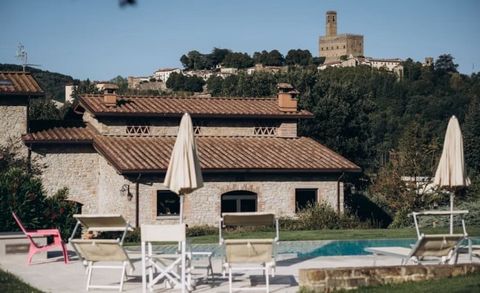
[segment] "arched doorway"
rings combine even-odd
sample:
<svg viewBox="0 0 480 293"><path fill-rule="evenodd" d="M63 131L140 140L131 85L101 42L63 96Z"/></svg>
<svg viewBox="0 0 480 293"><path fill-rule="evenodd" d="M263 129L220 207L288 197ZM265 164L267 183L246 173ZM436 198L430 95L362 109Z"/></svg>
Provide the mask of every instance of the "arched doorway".
<svg viewBox="0 0 480 293"><path fill-rule="evenodd" d="M242 190L238 190L236 191L232 191L222 194L221 199L221 213L230 212L257 212L257 194L253 192Z"/></svg>

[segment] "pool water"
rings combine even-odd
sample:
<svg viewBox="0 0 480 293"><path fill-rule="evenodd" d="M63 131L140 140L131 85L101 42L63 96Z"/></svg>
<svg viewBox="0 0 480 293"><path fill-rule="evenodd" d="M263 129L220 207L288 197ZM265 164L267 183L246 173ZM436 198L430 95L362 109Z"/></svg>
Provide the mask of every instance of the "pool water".
<svg viewBox="0 0 480 293"><path fill-rule="evenodd" d="M323 256L337 256L360 255L366 255L371 254L363 250L367 247L392 247L394 246L409 247L418 240L414 238L409 239L386 239L364 240L332 240L310 241L280 241L277 249L277 253L280 258L284 257L291 258L291 257L305 259ZM190 247L191 251L208 252L213 252L215 259L223 256L223 248L217 244L192 244ZM175 253L178 247L175 245L159 245L153 249L165 253ZM480 237L476 237L471 239L473 244L480 244ZM129 247L129 250L135 251L139 251L140 247Z"/></svg>
<svg viewBox="0 0 480 293"><path fill-rule="evenodd" d="M388 247L395 246L408 247L416 242L416 239L380 239L376 240L357 240L335 241L330 242L310 251L297 252L297 258L309 258L321 256L335 256L358 255L364 255L371 254L363 250L367 247Z"/></svg>

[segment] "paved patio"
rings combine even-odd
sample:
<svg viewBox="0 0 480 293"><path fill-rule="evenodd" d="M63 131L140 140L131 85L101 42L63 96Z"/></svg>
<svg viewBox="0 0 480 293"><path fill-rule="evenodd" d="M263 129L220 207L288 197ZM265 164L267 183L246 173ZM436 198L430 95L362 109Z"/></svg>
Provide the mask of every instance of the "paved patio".
<svg viewBox="0 0 480 293"><path fill-rule="evenodd" d="M70 264L64 265L62 257L51 257L47 259L34 258L34 263L28 267L26 263L26 255L10 255L0 260L0 268L18 276L26 282L39 289L46 292L86 292L86 276L84 267L75 257L71 250L72 260ZM300 268L361 267L360 266L373 266L373 256L369 255L357 256L341 256L319 257L308 259L298 259L291 255L279 255L276 277L270 278L271 284L271 292L297 292L299 287L298 280L298 273ZM228 292L228 279L222 278L221 271L221 262L220 258L214 258L213 264L215 275L215 282L205 283L200 276L206 273L204 269L194 270L194 277L199 279L195 292ZM264 286L264 279L260 272L253 272L249 274L236 274L234 287ZM141 265L140 260L136 259L134 272L125 283L124 292L141 292ZM97 270L92 282L104 284L118 284L120 271L106 270ZM377 257L377 266L400 265L400 259L388 257ZM156 292L180 292L180 289L166 289L161 285L156 287ZM461 256L460 262L468 262L467 256ZM90 290L95 293L106 290Z"/></svg>

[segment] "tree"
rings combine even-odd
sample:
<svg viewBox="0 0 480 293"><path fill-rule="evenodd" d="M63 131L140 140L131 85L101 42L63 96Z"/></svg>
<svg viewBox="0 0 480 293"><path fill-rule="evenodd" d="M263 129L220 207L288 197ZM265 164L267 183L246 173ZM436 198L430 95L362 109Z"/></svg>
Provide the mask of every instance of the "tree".
<svg viewBox="0 0 480 293"><path fill-rule="evenodd" d="M0 225L3 231L18 231L19 227L14 221L11 212L15 212L22 220L25 226L38 229L43 228L59 227L63 237L67 238L70 235L73 228L73 214L79 213L79 206L72 202L65 201L68 194L67 190L63 189L49 197L45 194L40 177L41 174L36 165L30 166L26 158L16 155L14 150L10 147L0 149Z"/></svg>
<svg viewBox="0 0 480 293"><path fill-rule="evenodd" d="M464 126L463 126L465 149L465 159L467 167L467 171L472 174L480 175L480 97L476 96L472 98L472 99L469 105L467 114L466 114Z"/></svg>
<svg viewBox="0 0 480 293"><path fill-rule="evenodd" d="M254 64L253 59L246 53L233 52L226 55L223 61L223 66L228 67L239 68L239 69L243 68L247 68L253 66Z"/></svg>
<svg viewBox="0 0 480 293"><path fill-rule="evenodd" d="M254 59L255 64L261 64L265 66L281 66L285 64L285 60L282 54L277 50L273 50L269 52L268 52L264 50L261 52L255 52L253 56L253 61Z"/></svg>
<svg viewBox="0 0 480 293"><path fill-rule="evenodd" d="M289 65L293 65L306 66L312 63L312 56L309 50L295 49L297 50L289 50L285 59L286 64Z"/></svg>
<svg viewBox="0 0 480 293"><path fill-rule="evenodd" d="M63 111L57 108L53 101L51 99L43 98L34 99L30 100L29 113L29 120L63 120Z"/></svg>
<svg viewBox="0 0 480 293"><path fill-rule="evenodd" d="M120 94L124 94L127 92L128 88L128 82L127 78L123 78L123 77L119 75L109 81L117 85L118 87L117 93Z"/></svg>
<svg viewBox="0 0 480 293"><path fill-rule="evenodd" d="M208 57L211 61L210 61L214 67L222 63L226 56L232 52L231 50L227 49L214 48Z"/></svg>
<svg viewBox="0 0 480 293"><path fill-rule="evenodd" d="M203 85L205 85L205 81L201 78L196 76L186 76L181 73L174 72L170 76L166 84L167 88L171 89L174 91L178 91L201 92L203 89Z"/></svg>
<svg viewBox="0 0 480 293"><path fill-rule="evenodd" d="M457 70L458 64L454 64L454 57L451 56L451 54L444 54L439 56L435 62L435 63L434 67L436 71L448 73L454 73L458 72Z"/></svg>

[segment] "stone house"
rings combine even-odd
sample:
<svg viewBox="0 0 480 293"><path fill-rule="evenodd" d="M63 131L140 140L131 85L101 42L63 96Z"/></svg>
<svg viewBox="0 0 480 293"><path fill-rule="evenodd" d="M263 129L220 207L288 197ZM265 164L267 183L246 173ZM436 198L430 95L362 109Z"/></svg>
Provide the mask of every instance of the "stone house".
<svg viewBox="0 0 480 293"><path fill-rule="evenodd" d="M21 136L27 133L28 129L28 109L29 99L44 96L44 93L34 78L28 72L0 72L0 147L12 146L17 149L22 153L26 153L26 149L21 140Z"/></svg>
<svg viewBox="0 0 480 293"><path fill-rule="evenodd" d="M184 208L185 222L191 225L216 225L221 212L257 211L275 212L278 216L292 216L310 202L326 201L339 212L343 212L343 172L359 172L359 167L311 138L297 136L297 123L299 119L310 119L313 115L309 112L297 108L296 92L289 84L281 84L277 98L233 98L122 96L107 92L103 94L82 96L75 106L75 112L82 117L80 125L72 126L51 127L23 135L23 141L29 150L31 159L43 169L42 179L46 189L50 194L63 187L69 188L69 199L82 204L82 213L120 213L135 224L177 222L179 218L179 197L165 188L163 182L181 117L186 111L192 116L204 181L204 187L186 196Z"/></svg>

